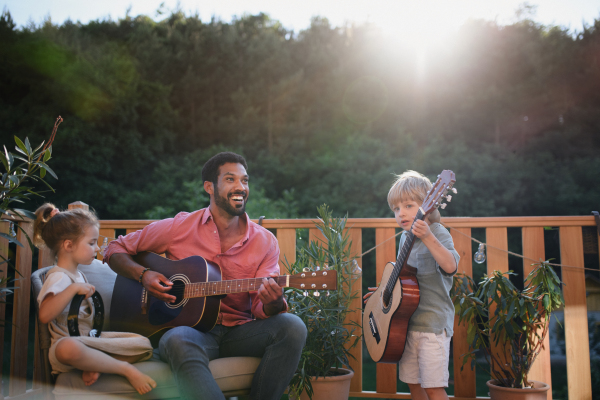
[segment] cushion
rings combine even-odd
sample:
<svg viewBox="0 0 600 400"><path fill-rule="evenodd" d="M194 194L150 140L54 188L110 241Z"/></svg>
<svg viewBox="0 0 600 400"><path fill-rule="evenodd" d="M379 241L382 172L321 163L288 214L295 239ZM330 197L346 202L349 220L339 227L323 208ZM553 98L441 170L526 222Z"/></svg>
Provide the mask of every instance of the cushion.
<svg viewBox="0 0 600 400"><path fill-rule="evenodd" d="M84 399L88 400L141 398L125 378L118 375L102 374L96 383L90 386L85 386L82 380L80 371L72 371L67 373L63 373L58 376L54 390L56 400L71 400ZM218 359L211 361L209 366L219 386L224 393L239 394L248 393L254 373L261 359L253 357L233 357ZM157 388L142 397L145 399L166 399L178 397L178 389L172 373L168 365L161 361L156 350L152 359L134 364L139 370L152 377L157 383Z"/></svg>

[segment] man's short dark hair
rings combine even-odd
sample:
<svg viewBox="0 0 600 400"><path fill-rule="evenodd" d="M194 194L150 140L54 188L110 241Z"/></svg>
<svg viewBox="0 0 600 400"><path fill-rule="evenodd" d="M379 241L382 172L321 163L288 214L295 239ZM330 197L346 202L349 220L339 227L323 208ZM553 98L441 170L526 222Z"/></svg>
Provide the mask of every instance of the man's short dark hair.
<svg viewBox="0 0 600 400"><path fill-rule="evenodd" d="M219 171L219 167L227 163L238 163L242 165L246 170L248 169L246 161L242 156L232 152L222 152L217 154L208 160L204 165L201 173L203 182L209 181L216 184L218 179Z"/></svg>

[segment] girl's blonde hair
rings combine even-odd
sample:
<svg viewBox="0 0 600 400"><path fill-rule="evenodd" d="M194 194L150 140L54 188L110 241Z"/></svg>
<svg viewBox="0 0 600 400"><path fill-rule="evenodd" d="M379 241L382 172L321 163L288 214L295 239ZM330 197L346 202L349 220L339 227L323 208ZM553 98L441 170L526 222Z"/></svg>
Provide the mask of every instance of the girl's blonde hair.
<svg viewBox="0 0 600 400"><path fill-rule="evenodd" d="M408 170L401 174L396 176L396 179L388 193L387 199L389 207L393 210L395 205L399 202L410 200L416 202L421 206L427 195L427 193L432 187L431 181L425 176L413 170ZM437 208L428 217L428 219L431 223L440 221L440 214Z"/></svg>
<svg viewBox="0 0 600 400"><path fill-rule="evenodd" d="M92 212L81 209L76 209L60 212L53 204L47 203L38 208L35 212L36 218L34 223L33 242L38 247L45 246L56 254L64 240L70 240L75 242L84 235L86 227L95 226L99 227L99 223L97 218Z"/></svg>

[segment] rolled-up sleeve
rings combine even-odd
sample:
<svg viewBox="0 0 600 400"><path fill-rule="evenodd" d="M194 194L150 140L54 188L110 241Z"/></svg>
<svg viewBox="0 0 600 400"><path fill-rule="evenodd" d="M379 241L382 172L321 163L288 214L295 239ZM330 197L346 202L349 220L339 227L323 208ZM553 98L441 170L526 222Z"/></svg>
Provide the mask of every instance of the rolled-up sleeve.
<svg viewBox="0 0 600 400"><path fill-rule="evenodd" d="M171 233L174 223L174 219L170 218L151 223L142 229L124 236L120 236L109 244L104 257L104 262L108 262L113 254L125 253L130 255L134 255L144 251L151 251L159 254L167 252L170 243Z"/></svg>
<svg viewBox="0 0 600 400"><path fill-rule="evenodd" d="M273 273L279 274L280 272L279 264L278 264L280 252L276 239L273 236L270 249L261 263L257 271L256 277L266 277ZM256 319L267 319L269 316L265 314L262 301L258 297L257 292L251 292L250 295L252 303L252 313ZM280 313L287 312L288 306L284 296L283 300L284 304L282 312Z"/></svg>

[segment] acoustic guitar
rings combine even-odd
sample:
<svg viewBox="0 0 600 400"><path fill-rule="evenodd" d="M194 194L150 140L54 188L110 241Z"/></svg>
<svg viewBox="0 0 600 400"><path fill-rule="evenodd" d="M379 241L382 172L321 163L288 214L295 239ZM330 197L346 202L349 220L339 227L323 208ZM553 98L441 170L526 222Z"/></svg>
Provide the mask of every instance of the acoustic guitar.
<svg viewBox="0 0 600 400"><path fill-rule="evenodd" d="M369 298L363 312L363 333L367 349L371 357L375 362L396 363L401 359L404 351L409 321L418 306L420 298L419 286L417 278L417 269L406 264L416 238L411 227L395 263L391 262L387 264L383 272L380 286ZM456 193L452 187L455 182L455 174L449 170L443 170L427 195L415 218L422 219L439 207L443 209L447 205L441 203L443 197L450 202L451 196L446 193L451 189Z"/></svg>
<svg viewBox="0 0 600 400"><path fill-rule="evenodd" d="M189 326L204 332L209 331L215 326L219 312L221 299L230 293L257 291L262 284L262 278L243 279L222 281L220 267L200 256L193 256L177 261L169 260L154 253L142 252L133 257L136 262L145 267L162 274L174 284L168 293L176 297L175 302L170 304L149 295L146 290L139 282L117 275L113 292L110 313L111 330L136 333L149 337L163 330L178 326ZM291 287L306 290L337 290L337 270L326 270L304 272L293 275L283 275L272 278L282 287Z"/></svg>

